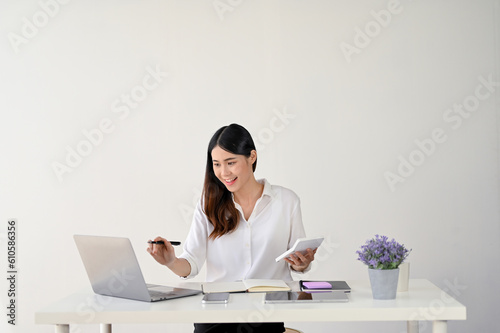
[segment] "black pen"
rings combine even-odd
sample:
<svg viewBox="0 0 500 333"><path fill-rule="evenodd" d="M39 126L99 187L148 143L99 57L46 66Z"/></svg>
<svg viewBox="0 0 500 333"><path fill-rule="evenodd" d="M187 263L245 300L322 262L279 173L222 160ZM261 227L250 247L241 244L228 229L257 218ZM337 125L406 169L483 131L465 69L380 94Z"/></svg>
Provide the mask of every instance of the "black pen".
<svg viewBox="0 0 500 333"><path fill-rule="evenodd" d="M148 241L149 244L164 244L164 241L160 241L162 240L158 241ZM168 241L172 244L170 245L176 246L181 245L181 242L179 241Z"/></svg>

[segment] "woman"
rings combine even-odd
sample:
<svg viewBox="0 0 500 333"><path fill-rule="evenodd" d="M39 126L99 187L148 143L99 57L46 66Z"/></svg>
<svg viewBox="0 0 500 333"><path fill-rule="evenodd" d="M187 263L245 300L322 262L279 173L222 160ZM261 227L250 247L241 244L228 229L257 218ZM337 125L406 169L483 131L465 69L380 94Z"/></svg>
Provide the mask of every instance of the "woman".
<svg viewBox="0 0 500 333"><path fill-rule="evenodd" d="M242 126L234 124L220 128L213 136L208 146L206 171L202 198L196 207L191 228L185 243L183 254L177 258L171 244L165 238L157 237L155 241L163 240L166 245L150 244L147 250L157 262L166 266L179 276L187 278L196 276L206 260L207 274L206 281L234 281L248 279L278 279L291 282L291 271L304 272L314 259L315 251L310 250L304 255L297 251L290 259L276 263L275 258L291 247L297 239L306 237L301 217L300 201L296 194L290 190L279 186L271 185L264 179L256 181L254 174L257 162L257 152L250 133ZM249 332L284 332L283 323L257 324L195 324L195 333L208 332ZM243 331L241 325L247 326Z"/></svg>

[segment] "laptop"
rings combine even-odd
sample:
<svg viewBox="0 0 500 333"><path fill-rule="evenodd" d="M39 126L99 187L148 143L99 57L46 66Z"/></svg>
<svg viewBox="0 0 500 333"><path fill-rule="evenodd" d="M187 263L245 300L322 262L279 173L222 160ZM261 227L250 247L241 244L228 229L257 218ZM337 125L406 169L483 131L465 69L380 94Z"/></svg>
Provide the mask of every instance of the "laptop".
<svg viewBox="0 0 500 333"><path fill-rule="evenodd" d="M148 302L154 302L195 295L200 294L202 290L197 290L164 286L151 284L146 284L129 238L82 235L74 235L74 239L93 289L96 294L123 298Z"/></svg>

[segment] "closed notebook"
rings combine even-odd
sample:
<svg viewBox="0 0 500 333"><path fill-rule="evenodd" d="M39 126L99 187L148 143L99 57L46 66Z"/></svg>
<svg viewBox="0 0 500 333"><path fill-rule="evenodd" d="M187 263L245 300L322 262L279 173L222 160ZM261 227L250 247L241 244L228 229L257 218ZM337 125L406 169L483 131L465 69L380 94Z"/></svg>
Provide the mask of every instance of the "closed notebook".
<svg viewBox="0 0 500 333"><path fill-rule="evenodd" d="M206 282L202 284L203 293L231 292L257 292L280 291L289 291L290 287L282 280L266 279L250 279L246 280L233 282Z"/></svg>
<svg viewBox="0 0 500 333"><path fill-rule="evenodd" d="M304 280L300 280L300 287L302 291L343 291L349 293L351 290L350 286L344 281L316 281Z"/></svg>

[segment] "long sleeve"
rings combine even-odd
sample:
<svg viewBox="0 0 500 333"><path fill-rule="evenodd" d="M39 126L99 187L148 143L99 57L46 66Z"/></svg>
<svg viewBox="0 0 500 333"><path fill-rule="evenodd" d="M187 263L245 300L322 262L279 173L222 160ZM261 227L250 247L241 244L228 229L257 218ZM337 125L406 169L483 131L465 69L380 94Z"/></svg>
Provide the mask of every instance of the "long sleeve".
<svg viewBox="0 0 500 333"><path fill-rule="evenodd" d="M211 231L207 231L211 225L203 211L201 205L201 201L199 201L194 212L192 224L184 245L183 252L179 257L187 260L191 266L191 273L185 278L192 278L198 274L206 260L208 237Z"/></svg>

